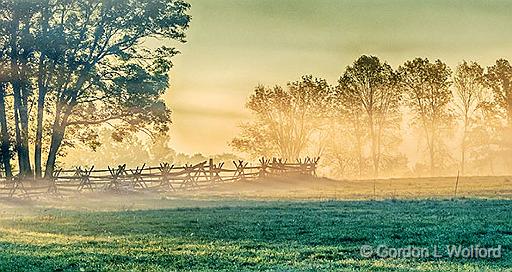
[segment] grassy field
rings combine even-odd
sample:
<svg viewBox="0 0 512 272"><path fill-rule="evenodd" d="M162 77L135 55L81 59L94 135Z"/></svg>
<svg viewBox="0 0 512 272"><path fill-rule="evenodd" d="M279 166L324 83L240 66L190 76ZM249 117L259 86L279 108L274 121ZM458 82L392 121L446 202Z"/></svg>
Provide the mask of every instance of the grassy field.
<svg viewBox="0 0 512 272"><path fill-rule="evenodd" d="M201 198L155 198L124 196L102 197L94 196L89 199L81 196L73 200L27 201L3 200L0 205L0 271L158 271L189 270L194 271L219 270L242 271L246 270L299 271L337 270L356 271L476 271L512 270L512 201L475 199L435 200L336 201L252 200ZM382 244L392 247L405 247L409 245L424 247L454 245L492 247L502 244L502 257L498 259L426 258L417 259L365 258L360 255L360 246L365 245L377 246Z"/></svg>
<svg viewBox="0 0 512 272"><path fill-rule="evenodd" d="M330 200L334 199L351 200L413 199L424 198L439 198L443 199L455 197L512 199L512 177L504 176L499 177L483 176L481 177L460 177L458 181L456 177L395 178L371 180L344 180L316 179L312 180L280 178L271 180L240 182L233 184L226 184L201 193L221 197L237 197L259 199L289 199L312 200ZM457 192L454 191L457 186Z"/></svg>

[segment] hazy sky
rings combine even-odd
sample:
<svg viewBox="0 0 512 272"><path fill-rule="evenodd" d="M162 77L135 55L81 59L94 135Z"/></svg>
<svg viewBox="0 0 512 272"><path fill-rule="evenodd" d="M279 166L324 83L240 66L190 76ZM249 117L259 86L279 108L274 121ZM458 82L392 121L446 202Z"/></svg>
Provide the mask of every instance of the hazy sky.
<svg viewBox="0 0 512 272"><path fill-rule="evenodd" d="M322 77L334 84L347 65L362 54L376 55L396 67L406 60L417 57L439 58L454 66L463 59L477 61L487 66L500 57L510 58L512 53L512 1L432 0L427 1L369 0L208 0L190 0L192 19L186 44L177 46L182 53L174 59L175 67L172 73L171 89L166 96L169 106L174 110L172 131L173 147L179 152L211 154L231 151L227 144L238 132L237 125L251 116L244 110L244 104L254 87L259 84L272 85L283 85L306 74Z"/></svg>

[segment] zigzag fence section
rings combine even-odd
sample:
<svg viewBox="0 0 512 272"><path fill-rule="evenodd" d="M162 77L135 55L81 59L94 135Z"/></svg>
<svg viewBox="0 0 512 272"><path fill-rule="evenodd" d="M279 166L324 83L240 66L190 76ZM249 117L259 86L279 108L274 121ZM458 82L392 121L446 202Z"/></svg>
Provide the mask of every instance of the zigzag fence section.
<svg viewBox="0 0 512 272"><path fill-rule="evenodd" d="M0 180L0 196L7 197L32 197L52 195L61 195L79 192L87 192L106 191L117 192L146 191L163 193L203 189L222 184L275 176L288 176L292 175L303 176L315 176L319 158L308 158L299 159L292 163L276 158L271 159L261 158L258 164L254 165L244 161L233 161L231 166L226 166L225 162L215 163L212 159L196 164L187 164L178 166L167 163L163 163L155 167L149 167L145 164L136 168L128 169L125 164L105 169L97 169L93 166L89 167L79 167L69 170L60 169L55 171L52 178L44 180L23 179L16 177L9 179L2 176Z"/></svg>

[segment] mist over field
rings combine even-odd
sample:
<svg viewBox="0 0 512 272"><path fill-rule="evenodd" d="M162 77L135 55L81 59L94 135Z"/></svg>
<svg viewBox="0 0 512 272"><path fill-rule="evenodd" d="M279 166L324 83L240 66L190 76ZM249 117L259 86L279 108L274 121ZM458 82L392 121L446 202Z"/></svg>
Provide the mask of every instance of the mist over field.
<svg viewBox="0 0 512 272"><path fill-rule="evenodd" d="M0 0L0 271L512 271L512 68L510 56L512 3L505 1L308 0L256 1L214 0Z"/></svg>

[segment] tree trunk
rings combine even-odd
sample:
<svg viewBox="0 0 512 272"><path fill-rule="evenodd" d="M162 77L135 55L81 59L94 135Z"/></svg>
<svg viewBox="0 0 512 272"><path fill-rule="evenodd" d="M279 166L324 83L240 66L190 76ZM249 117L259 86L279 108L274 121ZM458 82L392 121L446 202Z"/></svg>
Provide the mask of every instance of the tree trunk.
<svg viewBox="0 0 512 272"><path fill-rule="evenodd" d="M362 178L363 174L363 170L364 166L363 165L363 153L362 155L363 149L362 145L363 140L363 136L361 131L360 120L359 116L356 112L354 119L353 126L354 124L354 134L356 138L357 146L356 145L357 150L358 162L358 178Z"/></svg>
<svg viewBox="0 0 512 272"><path fill-rule="evenodd" d="M42 178L42 148L43 128L44 106L46 91L41 85L39 88L39 92L37 108L37 124L36 131L35 148L34 152L35 174L36 178Z"/></svg>
<svg viewBox="0 0 512 272"><path fill-rule="evenodd" d="M435 150L434 135L432 135L431 138L430 147L429 145L430 161L430 173L432 177L434 177L435 169Z"/></svg>
<svg viewBox="0 0 512 272"><path fill-rule="evenodd" d="M48 91L48 85L51 80L51 74L55 67L54 63L50 69L45 63L45 61L47 56L45 52L41 52L39 59L38 75L38 79L37 83L38 87L37 116L35 147L34 153L35 173L36 178L42 178L42 154L43 132L44 127L43 126L44 114L45 98ZM49 27L49 21L50 13L47 8L42 10L41 32L43 37L46 37Z"/></svg>
<svg viewBox="0 0 512 272"><path fill-rule="evenodd" d="M377 135L377 142L376 140L377 146L377 154L376 163L377 167L376 172L376 176L379 176L380 174L380 165L382 150L382 137L383 131L382 133L383 123L384 123L381 119L379 122L379 127Z"/></svg>
<svg viewBox="0 0 512 272"><path fill-rule="evenodd" d="M369 124L370 128L371 146L372 158L373 168L373 178L377 178L378 176L378 167L379 167L378 163L377 146L377 142L373 118L374 118L373 114L369 114Z"/></svg>
<svg viewBox="0 0 512 272"><path fill-rule="evenodd" d="M58 101L56 107L56 113L54 121L52 127L52 133L50 147L48 154L45 170L45 179L49 179L53 177L57 155L64 136L64 130L65 128L61 126L61 117L63 105Z"/></svg>
<svg viewBox="0 0 512 272"><path fill-rule="evenodd" d="M33 175L31 170L28 146L28 119L27 100L28 90L22 86L19 61L19 52L17 42L19 24L19 20L15 18L11 26L10 41L10 45L11 51L10 55L11 61L11 82L13 90L14 102L15 131L16 135L16 146L20 171L20 176L24 177Z"/></svg>
<svg viewBox="0 0 512 272"><path fill-rule="evenodd" d="M0 86L0 116L1 138L1 149L0 147L2 161L6 177L11 179L12 175L12 170L10 162L11 157L10 146L10 137L8 133L8 128L6 115L5 102L5 95L6 87L3 82Z"/></svg>
<svg viewBox="0 0 512 272"><path fill-rule="evenodd" d="M72 89L71 96L62 100L58 98L56 105L56 110L55 117L52 129L52 133L51 142L46 164L45 171L45 178L52 178L54 173L56 160L58 152L60 148L65 135L65 131L68 124L68 119L72 113L73 108L75 107L77 103L78 92L83 86L86 81L86 76L89 71L90 66L86 65L84 68L82 73L78 79L76 85Z"/></svg>
<svg viewBox="0 0 512 272"><path fill-rule="evenodd" d="M24 59L24 63L22 65L22 73L21 96L21 106L18 110L20 115L20 121L21 129L20 127L22 141L21 146L24 152L24 156L21 158L24 162L25 166L24 176L33 178L33 171L30 160L29 135L29 126L28 101L28 97L30 93L29 87L26 78L26 73L27 65Z"/></svg>
<svg viewBox="0 0 512 272"><path fill-rule="evenodd" d="M362 146L361 141L358 137L357 152L358 150L358 171L359 169L358 177L361 178L362 178L363 174L363 163Z"/></svg>
<svg viewBox="0 0 512 272"><path fill-rule="evenodd" d="M462 147L461 162L461 176L464 176L465 174L465 162L466 148L464 143Z"/></svg>
<svg viewBox="0 0 512 272"><path fill-rule="evenodd" d="M25 139L23 130L24 118L21 117L22 107L21 89L18 81L14 80L12 83L13 87L14 99L14 111L16 142L16 146L20 171L20 176L26 176L30 175L30 163L28 159L28 149L27 151L28 143L28 139Z"/></svg>
<svg viewBox="0 0 512 272"><path fill-rule="evenodd" d="M467 116L464 123L464 128L462 141L461 150L461 176L464 176L465 174L465 166L466 148L466 143L467 133L468 121Z"/></svg>
<svg viewBox="0 0 512 272"><path fill-rule="evenodd" d="M56 160L58 152L63 140L65 131L65 127L58 125L54 126L54 130L52 134L50 149L48 153L48 156L45 169L45 178L52 178L54 173Z"/></svg>
<svg viewBox="0 0 512 272"><path fill-rule="evenodd" d="M45 171L45 178L52 178L55 169L56 159L64 137L66 128L68 123L68 119L71 114L71 110L74 106L69 105L66 107L57 107L57 112L53 126L53 130L50 147L46 164Z"/></svg>

